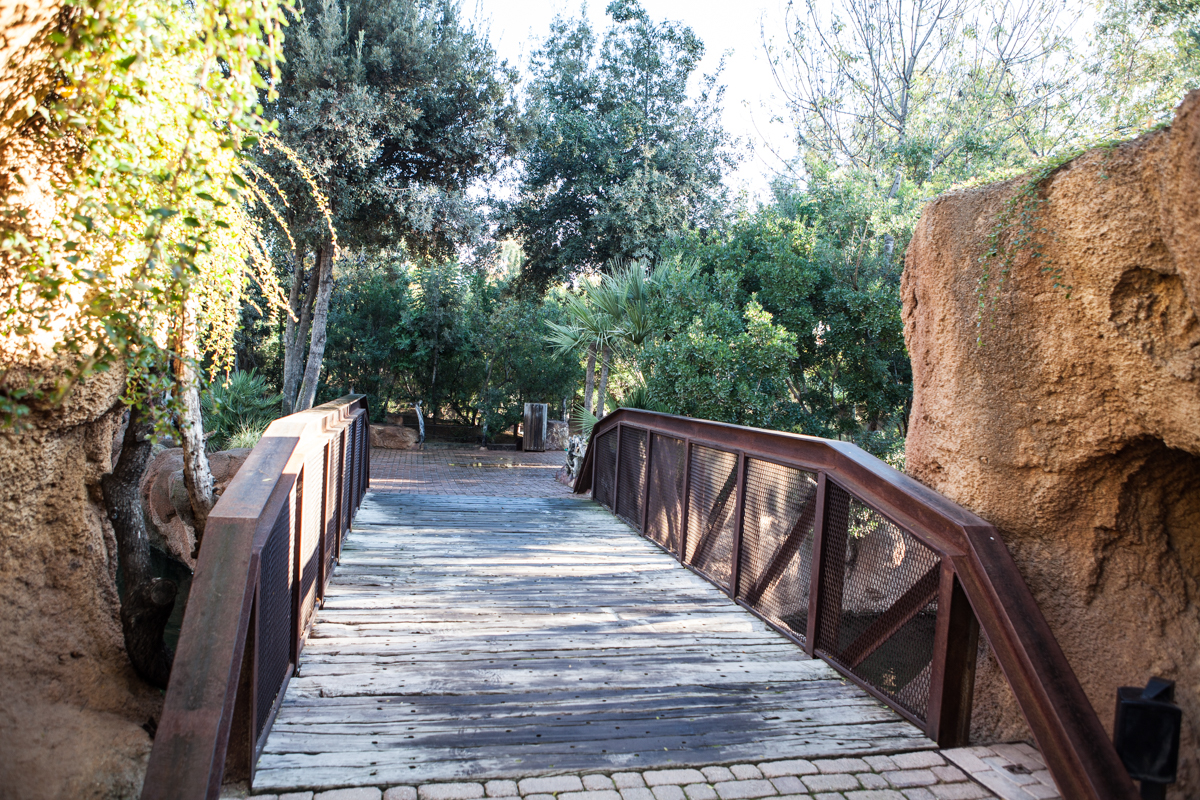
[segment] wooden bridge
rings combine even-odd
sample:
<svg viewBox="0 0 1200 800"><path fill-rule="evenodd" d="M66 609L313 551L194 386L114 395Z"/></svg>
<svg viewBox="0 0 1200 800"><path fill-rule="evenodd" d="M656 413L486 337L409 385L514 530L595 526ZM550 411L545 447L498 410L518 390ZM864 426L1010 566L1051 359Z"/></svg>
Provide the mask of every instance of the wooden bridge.
<svg viewBox="0 0 1200 800"><path fill-rule="evenodd" d="M449 800L500 795L615 790L590 800L636 800L614 792L671 774L690 800L722 800L836 790L880 791L965 779L937 751L967 744L977 636L981 628L1006 674L1063 798L1132 798L1138 796L994 528L848 444L626 410L598 423L575 491L595 495L531 499L372 493L365 403L350 397L275 422L211 515L142 797L218 797L224 781L250 780L254 793L356 787L418 787L426 800ZM938 797L984 797L956 783ZM657 791L641 800L681 800ZM903 767L942 764L943 773Z"/></svg>

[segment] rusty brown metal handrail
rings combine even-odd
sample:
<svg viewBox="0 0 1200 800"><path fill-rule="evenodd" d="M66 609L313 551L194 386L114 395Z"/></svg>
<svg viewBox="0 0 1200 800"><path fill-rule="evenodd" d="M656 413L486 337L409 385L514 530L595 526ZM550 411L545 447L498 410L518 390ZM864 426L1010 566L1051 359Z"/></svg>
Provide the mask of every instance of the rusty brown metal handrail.
<svg viewBox="0 0 1200 800"><path fill-rule="evenodd" d="M209 517L143 789L142 800L218 798L223 780L250 779L291 675L345 535L369 483L369 434L366 397L350 394L332 402L273 421L225 491Z"/></svg>
<svg viewBox="0 0 1200 800"><path fill-rule="evenodd" d="M574 492L586 492L749 609L912 721L943 747L968 742L978 631L983 630L1062 795L1069 800L1132 800L1139 796L999 533L992 525L849 443L622 408L596 422Z"/></svg>

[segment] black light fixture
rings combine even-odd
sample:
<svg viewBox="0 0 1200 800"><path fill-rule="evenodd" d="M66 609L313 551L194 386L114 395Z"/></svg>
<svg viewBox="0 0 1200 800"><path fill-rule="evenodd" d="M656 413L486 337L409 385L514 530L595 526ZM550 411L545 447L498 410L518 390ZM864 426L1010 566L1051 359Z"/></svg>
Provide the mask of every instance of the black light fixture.
<svg viewBox="0 0 1200 800"><path fill-rule="evenodd" d="M1141 797L1145 800L1164 800L1167 785L1175 782L1177 767L1182 717L1181 708L1173 702L1175 685L1174 681L1153 677L1145 687L1122 687L1118 688L1114 734L1114 745L1131 778L1141 781Z"/></svg>

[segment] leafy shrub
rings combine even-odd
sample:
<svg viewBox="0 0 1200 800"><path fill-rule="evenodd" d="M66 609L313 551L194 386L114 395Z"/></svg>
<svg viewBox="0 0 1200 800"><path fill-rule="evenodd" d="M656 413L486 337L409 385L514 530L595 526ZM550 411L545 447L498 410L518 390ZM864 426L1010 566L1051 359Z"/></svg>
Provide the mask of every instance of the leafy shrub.
<svg viewBox="0 0 1200 800"><path fill-rule="evenodd" d="M235 446L241 447L253 446L269 423L278 417L282 396L272 393L264 377L252 370L232 372L226 379L212 382L201 395L201 404L205 431L214 434L209 442L209 450L220 450ZM251 444L231 444L235 441L246 442L252 440Z"/></svg>
<svg viewBox="0 0 1200 800"><path fill-rule="evenodd" d="M256 427L248 425L244 425L238 428L224 443L222 449L229 449L250 448L254 447L261 438L265 431L266 427L265 424L260 427Z"/></svg>

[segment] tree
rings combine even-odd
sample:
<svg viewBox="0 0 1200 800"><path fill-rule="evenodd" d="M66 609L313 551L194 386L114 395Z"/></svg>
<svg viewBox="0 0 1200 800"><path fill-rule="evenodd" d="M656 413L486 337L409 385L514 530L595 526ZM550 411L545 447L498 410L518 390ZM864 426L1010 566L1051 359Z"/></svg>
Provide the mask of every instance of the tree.
<svg viewBox="0 0 1200 800"><path fill-rule="evenodd" d="M1200 87L1200 3L1196 0L1111 0L1104 5L1094 35L1094 51L1084 72L1088 74L1096 122L1093 127L1099 135L1130 136L1148 125L1169 121L1177 104L1187 91Z"/></svg>
<svg viewBox="0 0 1200 800"><path fill-rule="evenodd" d="M259 163L289 198L305 181L307 169L329 203L293 202L272 210L286 223L293 279L288 303L292 314L285 326L283 390L285 411L308 408L315 397L327 336L326 331L338 247L403 246L415 257L443 258L476 235L482 220L468 190L479 180L492 175L512 149L516 110L510 96L514 78L478 32L463 27L454 0L315 0L293 27L285 45L287 60L269 116L279 124L279 135L296 154L289 158L281 149L262 151Z"/></svg>
<svg viewBox="0 0 1200 800"><path fill-rule="evenodd" d="M921 186L940 177L942 186L994 167L1043 155L1073 135L1067 98L1072 82L1066 63L1069 40L1060 19L1062 6L1047 0L972 3L967 0L841 0L827 19L811 0L802 11L789 10L785 25L787 36L782 48L767 45L776 79L791 108L803 159L859 171L859 177L870 177L888 197L896 197L905 179Z"/></svg>
<svg viewBox="0 0 1200 800"><path fill-rule="evenodd" d="M520 156L520 180L517 197L509 206L505 231L520 240L526 252L525 280L543 289L557 279L601 268L613 258L637 256L644 248L654 253L662 239L687 228L711 226L720 215L723 196L721 173L733 163L718 117L722 90L711 75L703 81L699 98L689 101L686 87L703 54L703 45L688 26L672 22L653 23L636 0L613 0L607 10L613 22L599 47L587 21L556 19L544 44L534 55L527 124L532 132Z"/></svg>
<svg viewBox="0 0 1200 800"><path fill-rule="evenodd" d="M81 380L99 371L124 368L127 379L123 401L131 409L125 446L115 472L102 482L126 584L121 613L127 651L140 676L163 687L171 656L161 641L174 590L152 575L137 486L154 434L175 428L183 445L185 482L196 520L197 546L214 499L198 399L200 357L207 352L219 368L233 357L233 337L248 282L257 278L269 300L280 294L264 253L264 233L248 213L246 188L253 182L240 153L269 131L257 110L260 95L277 77L285 6L270 0L153 4L121 0L103 3L67 2L46 63L55 90L31 93L22 101L25 181L5 177L5 201L0 213L1 340L0 409L6 427L18 427L30 406L53 407Z"/></svg>

